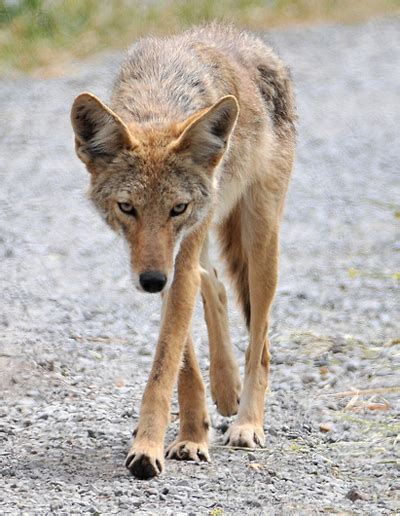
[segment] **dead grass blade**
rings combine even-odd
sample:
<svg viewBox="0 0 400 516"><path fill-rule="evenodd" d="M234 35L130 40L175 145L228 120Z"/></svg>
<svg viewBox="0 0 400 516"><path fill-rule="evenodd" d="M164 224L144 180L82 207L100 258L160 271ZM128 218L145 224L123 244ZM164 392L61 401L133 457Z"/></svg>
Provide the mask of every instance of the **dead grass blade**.
<svg viewBox="0 0 400 516"><path fill-rule="evenodd" d="M322 396L340 398L350 397L352 398L360 396L370 395L377 394L384 394L400 392L400 385L396 386L384 387L377 388L365 389L351 389L351 390L334 393L326 393L320 395Z"/></svg>
<svg viewBox="0 0 400 516"><path fill-rule="evenodd" d="M79 342L91 342L109 344L128 344L129 340L121 338L115 337L94 337L86 336L74 335L70 335L70 339L71 338Z"/></svg>

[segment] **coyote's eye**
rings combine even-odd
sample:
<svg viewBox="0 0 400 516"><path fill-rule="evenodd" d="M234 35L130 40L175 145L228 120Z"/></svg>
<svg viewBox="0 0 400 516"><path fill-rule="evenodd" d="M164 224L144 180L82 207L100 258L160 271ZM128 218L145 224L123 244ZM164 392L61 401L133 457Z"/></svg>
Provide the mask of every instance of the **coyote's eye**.
<svg viewBox="0 0 400 516"><path fill-rule="evenodd" d="M127 202L119 202L118 205L120 210L124 213L131 216L136 216L136 211L132 204L131 204Z"/></svg>
<svg viewBox="0 0 400 516"><path fill-rule="evenodd" d="M179 203L181 204L177 204L174 208L173 207L170 213L172 217L178 216L182 214L186 211L188 204L186 203Z"/></svg>

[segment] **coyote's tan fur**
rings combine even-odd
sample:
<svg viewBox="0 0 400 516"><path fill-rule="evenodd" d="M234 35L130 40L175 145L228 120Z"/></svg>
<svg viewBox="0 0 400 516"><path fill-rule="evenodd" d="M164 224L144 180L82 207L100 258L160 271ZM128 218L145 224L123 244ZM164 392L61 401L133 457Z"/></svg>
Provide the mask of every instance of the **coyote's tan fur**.
<svg viewBox="0 0 400 516"><path fill-rule="evenodd" d="M148 478L159 474L164 466L164 438L169 419L171 397L177 380L180 411L180 430L178 438L167 450L167 458L187 460L208 460L209 418L205 400L205 389L195 355L190 330L196 296L201 289L209 336L211 392L220 414L227 416L238 414L225 436L226 443L233 446L255 447L264 443L263 423L265 394L268 383L269 359L268 318L277 282L279 225L293 162L295 143L294 104L290 79L281 61L259 39L229 27L211 25L165 39L143 39L131 48L115 83L109 108L90 93L79 94L72 107L72 122L75 133L77 153L91 174L91 198L112 228L123 234L129 246L131 267L135 284L141 290L163 292L163 308L161 328L153 364L144 394L136 435L125 464L137 478ZM229 337L226 292L208 258L208 232L212 226L217 230L222 253L235 286L250 334L243 389Z"/></svg>

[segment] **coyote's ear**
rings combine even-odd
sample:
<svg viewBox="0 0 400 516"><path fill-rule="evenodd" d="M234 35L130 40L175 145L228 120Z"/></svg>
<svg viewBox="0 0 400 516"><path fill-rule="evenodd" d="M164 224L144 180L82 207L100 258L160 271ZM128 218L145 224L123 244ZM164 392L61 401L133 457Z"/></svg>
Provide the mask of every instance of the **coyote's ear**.
<svg viewBox="0 0 400 516"><path fill-rule="evenodd" d="M122 120L109 108L93 95L85 92L80 94L75 100L72 106L71 113L71 120L75 135L76 152L79 158L87 165L89 170L92 172L97 164L101 164L105 165L113 160L116 154L125 147L133 147L134 145L128 129Z"/></svg>
<svg viewBox="0 0 400 516"><path fill-rule="evenodd" d="M196 163L203 165L209 168L216 166L222 157L227 147L230 136L237 120L239 109L238 103L235 97L230 95L222 98L212 106L198 115L193 116L183 124L184 128L182 133L174 143L173 147L176 152L188 152Z"/></svg>

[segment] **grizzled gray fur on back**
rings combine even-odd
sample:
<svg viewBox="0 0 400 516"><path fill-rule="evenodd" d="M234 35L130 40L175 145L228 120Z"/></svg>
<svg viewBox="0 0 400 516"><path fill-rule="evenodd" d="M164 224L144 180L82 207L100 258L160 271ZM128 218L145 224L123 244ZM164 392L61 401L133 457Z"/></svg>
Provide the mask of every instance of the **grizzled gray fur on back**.
<svg viewBox="0 0 400 516"><path fill-rule="evenodd" d="M112 108L125 120L136 120L142 123L162 123L172 119L185 119L189 114L211 105L222 95L234 94L241 103L240 94L237 85L245 76L250 78L257 86L272 119L277 126L283 123L288 123L293 126L295 112L288 70L270 48L254 36L231 27L212 24L167 38L145 38L133 45L130 49L115 83L112 98Z"/></svg>

